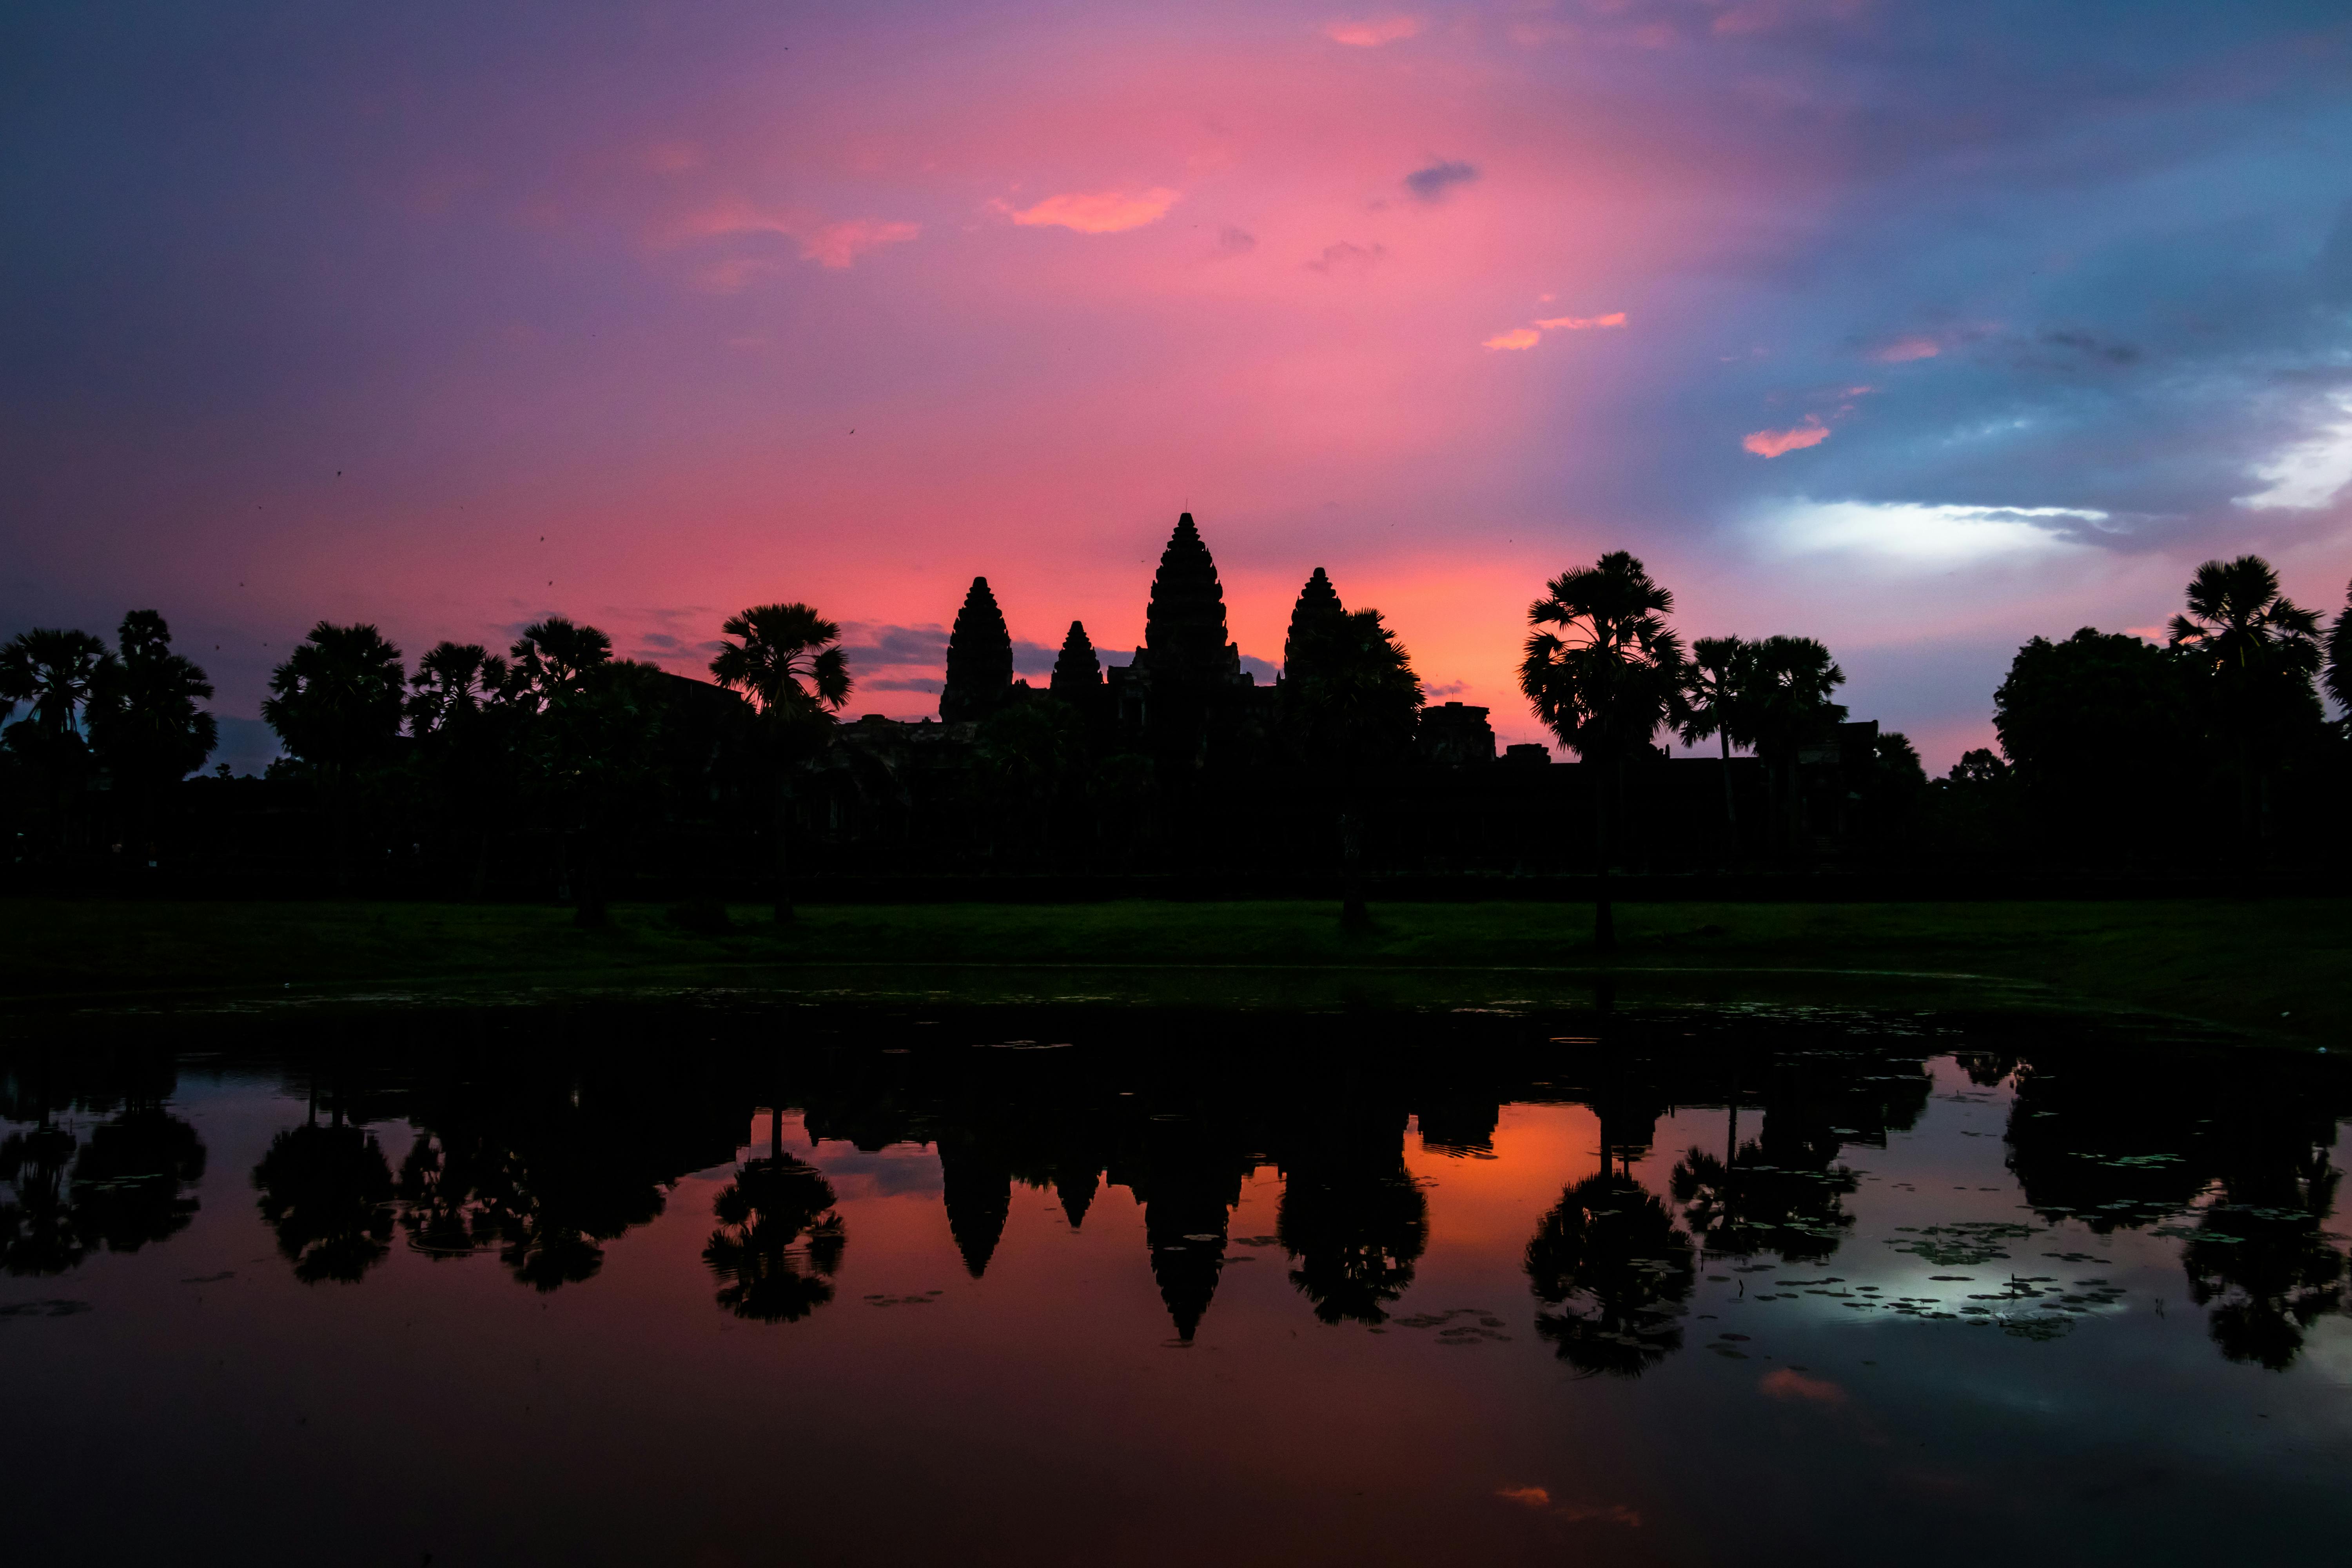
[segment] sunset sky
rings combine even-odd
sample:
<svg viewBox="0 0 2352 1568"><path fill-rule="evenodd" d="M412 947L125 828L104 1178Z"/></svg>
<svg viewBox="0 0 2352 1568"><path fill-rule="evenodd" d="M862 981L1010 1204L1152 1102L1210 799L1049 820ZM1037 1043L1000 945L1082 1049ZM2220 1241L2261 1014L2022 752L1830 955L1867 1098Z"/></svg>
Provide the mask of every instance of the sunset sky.
<svg viewBox="0 0 2352 1568"><path fill-rule="evenodd" d="M1853 713L1908 731L1935 772L1990 736L1990 693L2025 637L2161 626L2199 560L2259 550L2305 605L2343 606L2352 547L2352 7L2250 0L1597 0L1362 7L1279 4L203 4L16 5L0 26L0 637L39 623L110 631L126 608L155 606L219 683L226 757L253 766L269 749L255 717L269 668L320 617L375 621L413 657L441 637L499 644L548 611L596 622L629 654L699 674L722 616L751 603L803 598L846 624L859 712L932 713L945 626L975 573L990 577L1034 677L1075 616L1119 660L1140 640L1150 569L1180 510L1193 511L1222 570L1236 642L1269 679L1293 597L1313 566L1400 630L1433 696L1489 704L1504 740L1538 738L1511 680L1527 605L1548 575L1629 547L1676 594L1685 635L1804 633L1838 656Z"/></svg>

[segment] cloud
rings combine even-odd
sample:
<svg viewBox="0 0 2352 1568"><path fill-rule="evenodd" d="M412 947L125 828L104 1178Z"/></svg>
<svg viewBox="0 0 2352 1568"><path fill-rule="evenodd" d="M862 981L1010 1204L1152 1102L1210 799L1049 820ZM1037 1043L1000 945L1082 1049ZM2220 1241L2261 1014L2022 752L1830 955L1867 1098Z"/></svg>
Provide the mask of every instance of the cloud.
<svg viewBox="0 0 2352 1568"><path fill-rule="evenodd" d="M1498 1489L1496 1495L1507 1500L1538 1509L1549 1508L1551 1499L1547 1489L1530 1486Z"/></svg>
<svg viewBox="0 0 2352 1568"><path fill-rule="evenodd" d="M1221 255L1228 257L1243 255L1254 249L1257 242L1254 235L1234 226L1227 225L1221 229L1215 247Z"/></svg>
<svg viewBox="0 0 2352 1568"><path fill-rule="evenodd" d="M2323 427L2319 435L2293 446L2253 468L2254 477L2270 481L2265 489L2233 499L2236 505L2259 510L2288 509L2309 510L2324 507L2352 480L2352 395L2339 394L2332 400L2342 420Z"/></svg>
<svg viewBox="0 0 2352 1568"><path fill-rule="evenodd" d="M1444 200L1454 187L1474 182L1479 177L1479 170L1467 163L1452 160L1441 160L1404 175L1402 183L1414 198L1425 204L1434 204Z"/></svg>
<svg viewBox="0 0 2352 1568"><path fill-rule="evenodd" d="M920 234L920 226L916 223L856 219L828 223L811 233L800 236L802 257L831 268L846 268L859 257L882 247L911 241Z"/></svg>
<svg viewBox="0 0 2352 1568"><path fill-rule="evenodd" d="M1482 346L1490 350L1523 351L1531 348L1540 342L1541 333L1531 328L1517 328L1497 334L1484 341Z"/></svg>
<svg viewBox="0 0 2352 1568"><path fill-rule="evenodd" d="M950 632L941 625L909 626L851 622L845 626L844 648L853 671L904 667L936 668L942 667Z"/></svg>
<svg viewBox="0 0 2352 1568"><path fill-rule="evenodd" d="M1117 190L1091 193L1069 193L1048 197L1024 209L1016 209L1001 200L993 205L1018 226L1062 226L1082 234L1114 233L1146 226L1160 220L1181 197L1181 193L1162 186L1134 192Z"/></svg>
<svg viewBox="0 0 2352 1568"><path fill-rule="evenodd" d="M679 237L686 239L726 238L748 235L773 234L795 240L802 259L814 260L829 268L845 268L872 249L912 240L921 233L919 224L866 218L827 221L796 212L769 212L737 202L706 210L686 221ZM734 291L771 267L758 258L730 258L704 270L704 284L722 291Z"/></svg>
<svg viewBox="0 0 2352 1568"><path fill-rule="evenodd" d="M1938 356L1942 351L1941 344L1933 337L1913 335L1896 339L1870 352L1866 357L1875 362L1885 363L1901 363Z"/></svg>
<svg viewBox="0 0 2352 1568"><path fill-rule="evenodd" d="M1396 15L1379 19L1354 21L1341 19L1328 22L1322 30L1325 37L1341 45L1357 47L1376 47L1418 36L1423 26L1420 18L1408 15Z"/></svg>
<svg viewBox="0 0 2352 1568"><path fill-rule="evenodd" d="M1365 247L1348 242L1339 242L1326 247L1318 256L1304 264L1308 269L1328 274L1363 274L1385 256L1385 247L1380 244Z"/></svg>
<svg viewBox="0 0 2352 1568"><path fill-rule="evenodd" d="M1819 416L1808 414L1799 426L1781 431L1762 430L1748 433L1740 443L1745 450L1768 459L1815 446L1827 439L1831 433Z"/></svg>
<svg viewBox="0 0 2352 1568"><path fill-rule="evenodd" d="M1622 328L1627 324L1627 315L1622 310L1595 317L1563 317L1536 320L1534 326L1545 331L1576 331Z"/></svg>
<svg viewBox="0 0 2352 1568"><path fill-rule="evenodd" d="M1819 503L1802 498L1770 508L1760 520L1761 531L1776 552L1783 554L1859 553L1921 563L1949 566L1994 558L2047 554L2084 548L2069 525L2100 526L2110 521L2110 513L2097 510L2057 507L2006 508L1939 503L1843 501Z"/></svg>
<svg viewBox="0 0 2352 1568"><path fill-rule="evenodd" d="M1834 1382L1807 1376L1792 1369L1783 1368L1766 1374L1759 1383L1759 1391L1773 1398L1800 1400L1817 1404L1842 1405L1847 1401L1846 1390Z"/></svg>

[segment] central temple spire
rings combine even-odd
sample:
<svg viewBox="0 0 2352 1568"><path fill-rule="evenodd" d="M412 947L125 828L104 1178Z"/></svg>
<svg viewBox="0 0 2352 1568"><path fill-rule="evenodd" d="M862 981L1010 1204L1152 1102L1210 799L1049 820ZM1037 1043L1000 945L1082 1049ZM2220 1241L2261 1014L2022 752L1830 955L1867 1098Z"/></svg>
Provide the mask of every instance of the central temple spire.
<svg viewBox="0 0 2352 1568"><path fill-rule="evenodd" d="M1163 552L1153 583L1147 612L1146 643L1156 672L1212 678L1225 674L1233 661L1228 658L1225 609L1215 564L1189 512L1182 513Z"/></svg>

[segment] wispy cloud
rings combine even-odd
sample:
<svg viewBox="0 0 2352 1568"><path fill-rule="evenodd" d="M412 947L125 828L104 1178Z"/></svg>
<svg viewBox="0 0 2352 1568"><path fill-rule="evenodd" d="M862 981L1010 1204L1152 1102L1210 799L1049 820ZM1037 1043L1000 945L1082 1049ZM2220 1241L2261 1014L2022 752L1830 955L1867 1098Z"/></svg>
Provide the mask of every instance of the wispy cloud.
<svg viewBox="0 0 2352 1568"><path fill-rule="evenodd" d="M1003 200L992 204L1016 225L1025 226L1060 226L1083 234L1115 233L1149 225L1161 219L1181 197L1180 192L1163 186L1137 191L1115 190L1089 193L1068 193L1047 197L1028 207L1016 209Z"/></svg>
<svg viewBox="0 0 2352 1568"><path fill-rule="evenodd" d="M1629 319L1623 310L1590 317L1565 316L1535 320L1531 325L1507 331L1483 341L1482 346L1493 350L1525 351L1537 345L1544 332L1555 331L1582 331L1623 328Z"/></svg>
<svg viewBox="0 0 2352 1568"><path fill-rule="evenodd" d="M1357 47L1377 47L1417 36L1423 29L1423 20L1412 15L1393 15L1382 18L1364 20L1336 19L1327 24L1323 29L1324 36L1341 45Z"/></svg>
<svg viewBox="0 0 2352 1568"><path fill-rule="evenodd" d="M2333 401L2341 421L2322 426L2317 434L2284 450L2269 461L2254 466L2254 477L2270 482L2263 490L2234 499L2237 505L2258 510L2289 509L2312 510L2325 506L2352 480L2352 395L2337 395Z"/></svg>
<svg viewBox="0 0 2352 1568"><path fill-rule="evenodd" d="M1366 247L1349 242L1339 242L1326 247L1323 251L1305 264L1308 269L1328 274L1361 274L1367 271L1385 255L1385 247L1378 244Z"/></svg>
<svg viewBox="0 0 2352 1568"><path fill-rule="evenodd" d="M1475 182L1479 176L1479 171L1470 163L1456 160L1440 160L1407 174L1402 182L1415 200L1432 205L1444 201L1455 187Z"/></svg>
<svg viewBox="0 0 2352 1568"><path fill-rule="evenodd" d="M1939 356L1943 347L1936 338L1923 335L1909 335L1895 339L1870 352L1867 356L1872 361L1884 363L1901 363Z"/></svg>
<svg viewBox="0 0 2352 1568"><path fill-rule="evenodd" d="M1828 438L1831 433L1819 416L1808 414L1798 426L1781 430L1759 430L1747 434L1740 442L1745 450L1769 459L1816 446Z"/></svg>
<svg viewBox="0 0 2352 1568"><path fill-rule="evenodd" d="M707 209L686 221L680 237L687 239L723 238L762 234L779 235L797 242L801 258L835 269L849 268L860 257L878 247L911 241L922 232L918 223L867 218L827 220L794 211L771 212L738 202ZM763 269L758 262L731 259L706 271L706 281L726 291L740 287Z"/></svg>

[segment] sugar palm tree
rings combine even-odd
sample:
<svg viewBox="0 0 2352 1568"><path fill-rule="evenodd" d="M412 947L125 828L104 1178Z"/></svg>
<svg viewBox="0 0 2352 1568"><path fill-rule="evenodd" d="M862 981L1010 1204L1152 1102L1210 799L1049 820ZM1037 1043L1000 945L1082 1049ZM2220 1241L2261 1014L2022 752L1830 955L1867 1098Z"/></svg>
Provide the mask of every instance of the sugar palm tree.
<svg viewBox="0 0 2352 1568"><path fill-rule="evenodd" d="M2315 726L2321 714L2313 685L2323 662L2318 615L2284 597L2275 571L2261 557L2250 554L2230 562L2210 561L2200 565L2187 589L2185 613L2171 617L2169 646L2201 679L2208 697L2213 738L2228 748L2240 784L2241 828L2247 851L2258 852L2264 825L2269 770L2298 729Z"/></svg>
<svg viewBox="0 0 2352 1568"><path fill-rule="evenodd" d="M1751 646L1738 637L1698 638L1693 643L1683 678L1684 716L1678 725L1680 738L1692 746L1712 737L1718 741L1722 764L1727 852L1738 843L1736 802L1729 763L1734 744L1752 745L1754 737L1748 732L1746 697L1753 658Z"/></svg>
<svg viewBox="0 0 2352 1568"><path fill-rule="evenodd" d="M2345 712L2348 721L2352 721L2352 587L2347 587L2346 607L2337 616L2328 637L2324 688Z"/></svg>
<svg viewBox="0 0 2352 1568"><path fill-rule="evenodd" d="M1611 796L1622 759L1637 747L1646 747L1659 727L1680 718L1684 653L1678 637L1664 619L1673 607L1673 594L1653 581L1638 558L1617 551L1553 579L1528 613L1531 626L1520 669L1520 686L1538 718L1592 769L1596 866L1595 945L1601 952L1614 950L1615 937L1609 888Z"/></svg>
<svg viewBox="0 0 2352 1568"><path fill-rule="evenodd" d="M153 859L158 812L164 793L204 763L217 742L215 716L196 705L214 697L214 688L203 668L172 650L169 626L156 611L131 611L120 626L116 656L101 662L86 714L92 749L111 774L116 790L126 801L131 829L147 848L139 860Z"/></svg>
<svg viewBox="0 0 2352 1568"><path fill-rule="evenodd" d="M777 776L773 836L775 917L780 923L793 921L788 855L791 769L814 735L821 732L847 700L852 686L838 626L803 603L752 606L723 622L724 641L709 667L719 685L744 693L759 710L769 735Z"/></svg>
<svg viewBox="0 0 2352 1568"><path fill-rule="evenodd" d="M1343 865L1342 925L1360 930L1370 922L1361 880L1365 786L1375 771L1409 756L1417 716L1426 699L1406 648L1375 609L1341 610L1334 595L1327 616L1295 616L1286 651L1285 700L1293 734L1329 782L1338 809Z"/></svg>
<svg viewBox="0 0 2352 1568"><path fill-rule="evenodd" d="M87 761L88 748L80 731L81 721L109 657L103 642L92 634L70 629L35 628L16 636L0 649L0 699L29 703L29 713L8 730L8 746L33 763L48 778L60 850L70 843L71 823L70 801Z"/></svg>
<svg viewBox="0 0 2352 1568"><path fill-rule="evenodd" d="M402 654L372 625L336 626L322 620L273 672L262 712L290 754L316 769L333 821L336 883L340 890L349 886L351 827L358 774L393 749L402 722L404 702Z"/></svg>
<svg viewBox="0 0 2352 1568"><path fill-rule="evenodd" d="M1830 695L1846 678L1822 644L1807 637L1774 636L1749 646L1745 682L1744 719L1758 753L1766 763L1779 800L1780 826L1788 851L1794 856L1803 842L1803 812L1800 766L1803 748L1828 740L1848 711Z"/></svg>
<svg viewBox="0 0 2352 1568"><path fill-rule="evenodd" d="M514 780L511 758L520 714L509 662L477 645L445 640L421 657L405 705L410 734L417 745L427 784L448 833L472 844L469 891L480 898L487 880L488 848L495 826L506 819Z"/></svg>

